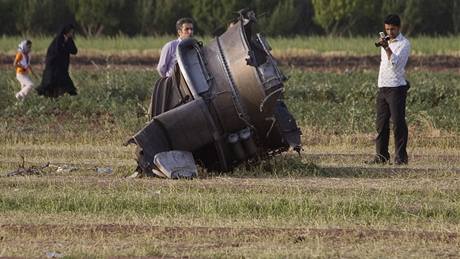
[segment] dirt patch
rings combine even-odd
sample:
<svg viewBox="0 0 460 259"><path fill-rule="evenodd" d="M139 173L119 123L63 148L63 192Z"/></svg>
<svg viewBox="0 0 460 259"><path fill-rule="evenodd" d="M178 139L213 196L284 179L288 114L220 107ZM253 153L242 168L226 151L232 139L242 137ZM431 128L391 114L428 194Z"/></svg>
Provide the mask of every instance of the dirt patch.
<svg viewBox="0 0 460 259"><path fill-rule="evenodd" d="M356 160L356 159L364 161L370 158L371 155L363 153L362 154L340 153L317 153L313 154L301 154L309 159L317 160L326 159L331 159L331 158L339 160L345 159ZM414 155L410 155L410 160L418 161L423 160L427 160L435 158L437 161L448 162L456 161L460 160L460 156L452 155L420 155L416 154Z"/></svg>
<svg viewBox="0 0 460 259"><path fill-rule="evenodd" d="M378 68L380 63L380 56L374 56L320 56L298 57L288 57L281 59L281 64L302 68L329 68L352 69L361 68L359 69L368 68ZM438 55L434 56L410 56L407 67L409 69L428 69L432 70L449 69L458 69L460 66L460 57L444 55Z"/></svg>
<svg viewBox="0 0 460 259"><path fill-rule="evenodd" d="M329 56L314 55L310 56L285 56L277 58L281 65L294 67L303 69L324 71L363 69L378 68L380 61L380 56L376 55L372 56ZM126 56L108 55L92 55L90 56L80 55L71 58L71 64L76 67L95 66L108 67L106 66L125 67L155 67L160 57L156 55L141 55L137 56L133 55ZM411 56L408 65L408 69L427 69L436 71L441 70L452 70L460 73L460 57L445 55L432 55L430 56ZM11 55L0 54L0 67L11 67L13 58ZM36 55L32 61L32 64L43 64L44 59L44 55Z"/></svg>
<svg viewBox="0 0 460 259"><path fill-rule="evenodd" d="M121 56L113 55L77 55L71 57L71 64L77 66L89 66L124 65L147 66L152 66L158 63L159 56L153 55L138 55L140 56L132 55ZM4 66L12 66L14 56L4 54L0 52L0 64ZM43 55L34 55L32 61L31 65L44 64L45 56Z"/></svg>
<svg viewBox="0 0 460 259"><path fill-rule="evenodd" d="M284 236L291 237L293 241L297 243L307 239L318 237L328 239L334 239L351 238L362 240L413 239L441 242L447 243L459 241L459 234L451 232L409 231L396 230L329 228L325 229L315 228L250 228L216 227L172 227L162 226L140 225L102 224L59 225L43 224L45 225L23 224L4 224L0 226L0 230L12 234L26 234L36 236L45 234L50 235L57 235L60 233L71 233L74 235L81 235L86 234L95 235L106 234L110 235L117 234L150 234L160 238L164 238L175 239L186 236L213 236L225 238L231 237L235 237L246 240L251 239L263 239Z"/></svg>

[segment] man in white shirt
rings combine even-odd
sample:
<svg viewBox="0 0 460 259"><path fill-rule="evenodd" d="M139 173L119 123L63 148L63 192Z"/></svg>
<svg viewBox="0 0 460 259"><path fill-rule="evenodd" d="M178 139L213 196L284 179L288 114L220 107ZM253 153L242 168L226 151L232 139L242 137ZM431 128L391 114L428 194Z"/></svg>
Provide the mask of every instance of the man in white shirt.
<svg viewBox="0 0 460 259"><path fill-rule="evenodd" d="M176 50L179 43L186 38L193 37L193 33L194 27L192 18L180 18L176 23L176 29L179 37L175 40L170 41L164 45L161 51L160 59L157 68L157 70L161 77L170 77L174 71L174 68L177 62L176 54Z"/></svg>
<svg viewBox="0 0 460 259"><path fill-rule="evenodd" d="M388 150L390 130L389 125L391 120L393 127L395 142L395 156L394 161L396 165L408 164L408 157L406 149L408 138L408 130L405 118L406 97L409 84L405 77L405 69L410 53L410 42L400 33L401 23L399 16L393 14L387 16L384 21L384 28L388 37L379 39L379 43L381 47L381 60L378 81L378 93L376 99L376 125L378 134L376 140L376 154L373 160L367 163L377 164L386 163L391 159Z"/></svg>

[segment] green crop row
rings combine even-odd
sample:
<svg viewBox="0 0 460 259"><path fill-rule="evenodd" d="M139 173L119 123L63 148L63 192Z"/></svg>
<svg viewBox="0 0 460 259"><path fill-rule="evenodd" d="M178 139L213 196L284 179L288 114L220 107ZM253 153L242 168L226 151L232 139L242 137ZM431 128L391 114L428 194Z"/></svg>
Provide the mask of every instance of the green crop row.
<svg viewBox="0 0 460 259"><path fill-rule="evenodd" d="M317 54L356 55L376 55L378 52L373 43L377 35L376 36L347 38L347 37L302 36L289 38L277 37L269 39L275 53L280 55L287 54L302 56ZM76 43L79 48L81 54L91 55L94 54L114 54L139 55L149 53L153 53L158 54L162 46L168 41L174 38L174 36L148 37L128 37L124 36L92 38L76 37ZM415 38L410 38L412 45L412 50L413 54L424 55L460 55L460 36L432 37L428 37L420 36ZM0 53L10 54L14 54L18 43L23 39L20 37L5 37L0 37ZM36 53L44 53L52 38L47 37L30 38L33 42L33 48ZM196 36L204 42L208 42L213 38Z"/></svg>
<svg viewBox="0 0 460 259"><path fill-rule="evenodd" d="M13 72L0 72L0 81L5 83L0 89L0 106L2 122L0 129L6 136L20 138L25 136L38 137L34 132L41 132L53 137L52 132L59 130L77 136L87 135L93 138L113 138L113 134L117 133L121 136L126 136L135 132L147 121L146 112L154 82L158 75L152 70L125 70L105 68L90 70L76 70L71 73L80 95L74 97L66 96L56 99L43 98L33 93L23 102L17 102L13 95L20 88L14 77ZM296 69L286 70L289 79L286 85L285 99L289 108L293 113L301 127L318 129L325 133L342 135L368 133L374 133L374 106L377 89L377 71L354 71L343 73L306 72ZM460 127L460 75L451 73L414 71L409 73L408 77L412 86L409 92L407 102L407 118L410 129L435 135L444 132L458 134ZM28 128L32 128L30 133Z"/></svg>

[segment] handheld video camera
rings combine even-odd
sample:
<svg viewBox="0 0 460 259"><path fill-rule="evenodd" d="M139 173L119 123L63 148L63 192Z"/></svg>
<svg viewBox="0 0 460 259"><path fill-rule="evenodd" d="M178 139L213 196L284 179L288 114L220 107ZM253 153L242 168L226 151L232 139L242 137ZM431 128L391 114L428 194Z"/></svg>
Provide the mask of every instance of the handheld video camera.
<svg viewBox="0 0 460 259"><path fill-rule="evenodd" d="M384 34L384 32L379 32L379 34L380 38L384 40L386 42L388 42L390 38L389 36ZM382 45L380 41L374 43L375 45L375 47L381 47Z"/></svg>

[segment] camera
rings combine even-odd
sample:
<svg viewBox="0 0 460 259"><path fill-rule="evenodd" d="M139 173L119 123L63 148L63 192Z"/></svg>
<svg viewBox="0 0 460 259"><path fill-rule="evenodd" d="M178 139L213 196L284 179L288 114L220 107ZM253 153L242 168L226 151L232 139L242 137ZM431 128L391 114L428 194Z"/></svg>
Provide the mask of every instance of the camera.
<svg viewBox="0 0 460 259"><path fill-rule="evenodd" d="M386 42L388 42L390 38L389 36L384 34L383 32L379 32L379 34L380 38L384 40ZM381 47L382 45L380 41L374 43L375 45L375 47Z"/></svg>

